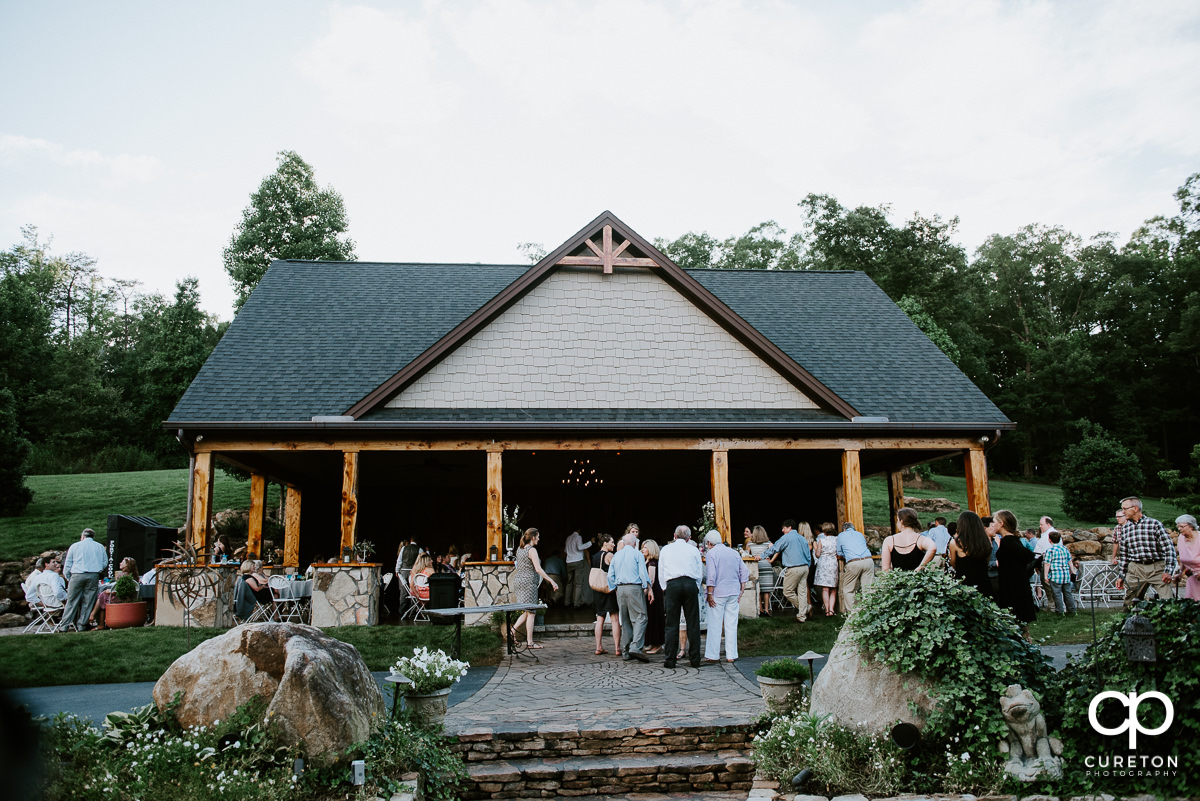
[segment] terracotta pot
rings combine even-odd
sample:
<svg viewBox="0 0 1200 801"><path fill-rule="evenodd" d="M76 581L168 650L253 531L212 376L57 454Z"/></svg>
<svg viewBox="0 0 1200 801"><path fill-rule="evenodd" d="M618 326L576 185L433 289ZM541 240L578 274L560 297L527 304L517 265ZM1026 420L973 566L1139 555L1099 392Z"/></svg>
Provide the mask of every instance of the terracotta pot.
<svg viewBox="0 0 1200 801"><path fill-rule="evenodd" d="M109 628L120 628L141 626L145 624L147 613L147 601L123 602L114 602L109 603L105 611L105 625Z"/></svg>
<svg viewBox="0 0 1200 801"><path fill-rule="evenodd" d="M798 707L803 695L805 680L794 680L774 679L761 676L756 676L767 712L772 715L790 714Z"/></svg>
<svg viewBox="0 0 1200 801"><path fill-rule="evenodd" d="M409 692L404 695L406 706L417 723L426 728L433 728L443 724L448 708L448 697L452 689L448 687L443 689L423 694Z"/></svg>

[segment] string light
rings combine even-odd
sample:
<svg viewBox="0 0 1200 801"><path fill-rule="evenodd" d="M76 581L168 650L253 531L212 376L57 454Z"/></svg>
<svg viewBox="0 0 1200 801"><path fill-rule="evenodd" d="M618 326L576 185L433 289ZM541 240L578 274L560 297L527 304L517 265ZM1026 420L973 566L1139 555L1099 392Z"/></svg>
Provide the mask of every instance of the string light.
<svg viewBox="0 0 1200 801"><path fill-rule="evenodd" d="M597 469L591 465L591 459L572 459L572 465L567 472L567 478L562 479L561 484L576 485L587 487L593 484L600 485L604 483L604 479L597 474Z"/></svg>

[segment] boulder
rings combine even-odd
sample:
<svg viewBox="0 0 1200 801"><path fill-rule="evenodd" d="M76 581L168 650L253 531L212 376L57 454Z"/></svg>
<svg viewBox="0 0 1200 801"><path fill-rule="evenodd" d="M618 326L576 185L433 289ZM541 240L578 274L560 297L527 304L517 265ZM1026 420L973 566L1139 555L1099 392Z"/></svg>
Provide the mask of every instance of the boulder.
<svg viewBox="0 0 1200 801"><path fill-rule="evenodd" d="M162 710L178 692L184 694L176 715L183 726L206 725L228 718L241 705L259 695L269 700L265 715L287 743L301 743L310 758L327 761L352 744L366 740L385 714L382 693L355 647L331 638L316 627L293 624L268 623L239 626L203 643L174 662L154 686L154 702Z"/></svg>
<svg viewBox="0 0 1200 801"><path fill-rule="evenodd" d="M27 625L29 621L25 616L14 613L5 613L0 615L0 628L10 628Z"/></svg>
<svg viewBox="0 0 1200 801"><path fill-rule="evenodd" d="M1095 541L1082 541L1072 543L1067 546L1069 551L1073 554L1080 555L1098 555L1101 551L1102 547L1100 543Z"/></svg>
<svg viewBox="0 0 1200 801"><path fill-rule="evenodd" d="M861 727L872 733L887 733L899 721L907 722L923 729L925 716L935 707L931 685L914 674L898 674L861 650L852 640L849 627L843 627L827 662L818 675L811 695L810 710L814 716L830 715L833 720L847 726ZM909 706L911 701L922 713L914 715Z"/></svg>

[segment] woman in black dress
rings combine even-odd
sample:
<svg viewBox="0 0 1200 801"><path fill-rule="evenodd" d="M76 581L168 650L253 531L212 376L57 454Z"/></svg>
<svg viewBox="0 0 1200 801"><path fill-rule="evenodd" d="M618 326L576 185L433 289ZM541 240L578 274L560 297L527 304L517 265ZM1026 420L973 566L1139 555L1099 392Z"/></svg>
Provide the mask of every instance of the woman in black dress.
<svg viewBox="0 0 1200 801"><path fill-rule="evenodd" d="M1000 510L993 515L993 523L1001 537L997 552L998 578L998 603L1001 607L1009 609L1022 624L1025 637L1029 639L1028 624L1036 618L1036 612L1029 581L1034 554L1022 544L1017 521L1012 511Z"/></svg>
<svg viewBox="0 0 1200 801"><path fill-rule="evenodd" d="M603 648L603 628L606 615L610 618L614 644L615 654L621 655L620 643L621 631L618 606L615 593L605 593L593 591L593 599L596 618L595 629L595 654L600 655L608 653ZM599 545L599 551L592 559L592 567L600 569L607 574L615 549L615 544L611 534L601 533L595 538Z"/></svg>
<svg viewBox="0 0 1200 801"><path fill-rule="evenodd" d="M664 593L660 589L657 579L657 568L660 549L656 541L652 539L645 539L642 544L642 553L646 560L647 569L653 591L653 600L647 604L647 611L648 617L644 642L645 646L644 653L651 654L659 653L665 641L665 618Z"/></svg>
<svg viewBox="0 0 1200 801"><path fill-rule="evenodd" d="M920 523L918 515L913 509L905 507L898 511L895 523L897 533L884 539L881 551L881 571L893 569L913 571L922 569L933 559L936 552L936 545L930 538L920 533Z"/></svg>
<svg viewBox="0 0 1200 801"><path fill-rule="evenodd" d="M985 528L980 518L976 513L968 511L962 513L957 522L955 538L950 541L948 548L950 561L956 575L963 583L974 587L985 596L992 597L992 589L988 574L988 564L991 552L991 543Z"/></svg>

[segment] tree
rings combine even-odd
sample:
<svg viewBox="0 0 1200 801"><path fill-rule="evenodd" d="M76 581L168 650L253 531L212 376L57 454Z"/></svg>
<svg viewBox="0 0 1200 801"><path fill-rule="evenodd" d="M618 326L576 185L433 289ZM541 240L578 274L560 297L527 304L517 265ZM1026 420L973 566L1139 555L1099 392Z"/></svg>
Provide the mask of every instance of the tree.
<svg viewBox="0 0 1200 801"><path fill-rule="evenodd" d="M26 464L31 448L30 443L20 435L17 418L13 393L4 388L0 388L0 517L20 516L33 498L32 492L25 484Z"/></svg>
<svg viewBox="0 0 1200 801"><path fill-rule="evenodd" d="M342 196L331 188L320 189L315 181L313 169L294 151L282 151L278 157L279 164L275 172L265 178L254 193L224 254L224 265L237 293L236 308L240 309L273 260L287 259L355 261L354 242L344 236L348 223Z"/></svg>
<svg viewBox="0 0 1200 801"><path fill-rule="evenodd" d="M1100 427L1084 419L1077 424L1083 431L1083 439L1063 452L1060 483L1064 510L1077 519L1088 520L1106 519L1114 505L1123 497L1139 494L1142 490L1143 474L1134 455Z"/></svg>

